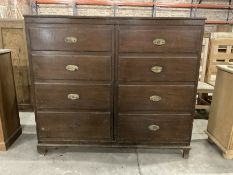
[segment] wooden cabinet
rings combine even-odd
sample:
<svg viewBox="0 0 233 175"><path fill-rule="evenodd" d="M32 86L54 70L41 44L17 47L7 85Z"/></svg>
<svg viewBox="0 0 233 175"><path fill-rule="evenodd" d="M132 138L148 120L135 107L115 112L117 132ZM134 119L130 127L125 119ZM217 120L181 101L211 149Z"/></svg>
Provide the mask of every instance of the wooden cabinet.
<svg viewBox="0 0 233 175"><path fill-rule="evenodd" d="M213 141L223 152L223 156L227 159L233 159L233 92L233 65L219 65L218 68L213 98L211 105L208 124L207 131L210 141Z"/></svg>
<svg viewBox="0 0 233 175"><path fill-rule="evenodd" d="M0 49L0 151L4 151L8 149L11 144L21 135L22 131L20 124L17 104L15 87L14 80L12 63L11 56L11 51L8 49Z"/></svg>
<svg viewBox="0 0 233 175"><path fill-rule="evenodd" d="M203 32L204 18L128 18L94 17L42 16L25 16L27 38L30 61L30 70L32 79L34 102L37 121L38 140L38 151L44 151L51 147L57 147L72 144L82 146L87 145L121 147L159 147L184 149L183 156L187 158L190 146L195 99Z"/></svg>

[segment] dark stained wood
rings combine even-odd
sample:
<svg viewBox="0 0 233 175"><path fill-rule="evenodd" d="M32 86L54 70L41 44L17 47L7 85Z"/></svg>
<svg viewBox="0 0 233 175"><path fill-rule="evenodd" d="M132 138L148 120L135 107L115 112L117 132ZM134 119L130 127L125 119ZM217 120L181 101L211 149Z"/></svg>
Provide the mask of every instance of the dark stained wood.
<svg viewBox="0 0 233 175"><path fill-rule="evenodd" d="M119 81L143 81L143 82L147 81L151 82L156 81L191 81L195 82L196 78L196 74L197 58L192 57L188 58L188 57L165 56L161 55L162 56L123 56L119 57L119 72L118 70L119 77ZM154 66L161 66L163 70L159 73L152 72L151 68Z"/></svg>
<svg viewBox="0 0 233 175"><path fill-rule="evenodd" d="M171 115L142 115L136 114L134 115L119 115L119 133L118 137L120 142L132 142L136 144L142 143L145 142L145 143L152 142L158 143L177 142L188 142L190 138L190 132L191 132L189 128L192 126L192 120L191 115L175 115L177 114ZM159 129L155 131L151 131L148 127L152 125L156 125L159 126Z"/></svg>
<svg viewBox="0 0 233 175"><path fill-rule="evenodd" d="M76 17L54 16L25 16L27 40L30 59L31 78L32 82L38 133L38 151L40 152L52 147L73 146L80 146L93 147L97 146L108 147L120 147L175 148L184 150L184 156L187 157L190 145L196 91L204 25L204 18L143 18L101 17ZM78 38L78 44L65 44L63 39L67 36L74 36ZM68 64L78 65L80 69L74 72L66 72L65 67ZM158 132L148 132L148 125L157 124L161 127ZM67 100L68 93L80 94L80 100ZM162 72L158 74L151 72L151 66L162 66ZM154 45L153 40L158 38L165 39L165 44L160 46ZM161 101L156 102L150 101L150 96L161 95Z"/></svg>
<svg viewBox="0 0 233 175"><path fill-rule="evenodd" d="M100 56L78 55L80 56L74 55L33 55L32 58L32 63L35 79L43 80L41 79L60 80L64 79L67 80L71 79L74 80L85 80L89 81L94 80L104 80L108 81L111 80L111 57L109 56ZM78 66L78 70L74 71L70 71L66 70L66 65L74 65Z"/></svg>
<svg viewBox="0 0 233 175"><path fill-rule="evenodd" d="M189 157L189 155L190 149L183 149L182 156L184 159L188 159Z"/></svg>
<svg viewBox="0 0 233 175"><path fill-rule="evenodd" d="M80 51L111 51L112 47L112 39L111 37L113 26L101 25L97 25L93 26L89 25L78 25L68 24L64 25L60 24L51 24L49 25L40 25L34 26L29 28L30 41L32 50L64 50L69 51L73 50ZM77 37L77 43L66 43L65 40L66 37Z"/></svg>
<svg viewBox="0 0 233 175"><path fill-rule="evenodd" d="M41 109L45 108L47 109L56 108L62 109L66 109L89 110L93 110L110 111L111 109L111 101L110 90L111 86L109 85L87 85L81 84L83 85L71 84L36 84L35 88L37 109ZM68 99L68 94L77 94L79 95L79 99L75 100Z"/></svg>
<svg viewBox="0 0 233 175"><path fill-rule="evenodd" d="M22 131L20 124L18 109L17 104L16 93L13 74L13 70L11 58L11 54L9 50L1 49L0 50L0 151L4 151L8 149L11 144L21 135Z"/></svg>
<svg viewBox="0 0 233 175"><path fill-rule="evenodd" d="M167 53L178 52L198 52L199 38L201 34L201 29L197 26L173 26L169 28L166 26L155 26L151 27L145 26L122 26L118 29L120 30L119 39L119 51L122 52L163 52ZM153 44L154 39L165 39L166 43L160 46Z"/></svg>
<svg viewBox="0 0 233 175"><path fill-rule="evenodd" d="M119 111L123 112L124 111L159 111L163 110L168 111L192 111L193 103L194 85L120 85L119 88L119 102L118 100L119 107ZM151 102L150 97L155 95L160 96L162 100L158 101L152 101Z"/></svg>
<svg viewBox="0 0 233 175"><path fill-rule="evenodd" d="M44 113L38 112L37 115L38 130L39 134L39 138L43 140L43 138L53 138L68 140L79 140L106 139L110 140L111 138L111 127L110 122L111 122L109 114L101 113L96 114L94 113L51 113ZM56 121L56 124L54 124L54 121Z"/></svg>

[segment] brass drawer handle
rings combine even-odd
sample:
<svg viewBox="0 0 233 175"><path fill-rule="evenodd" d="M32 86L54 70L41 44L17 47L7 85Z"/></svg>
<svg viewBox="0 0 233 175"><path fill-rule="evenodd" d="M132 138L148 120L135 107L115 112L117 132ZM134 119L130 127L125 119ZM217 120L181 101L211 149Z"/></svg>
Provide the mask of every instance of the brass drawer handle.
<svg viewBox="0 0 233 175"><path fill-rule="evenodd" d="M72 71L70 72L76 71L80 68L76 65L67 65L66 68L67 71Z"/></svg>
<svg viewBox="0 0 233 175"><path fill-rule="evenodd" d="M80 99L80 98L79 94L68 94L67 98L68 96L68 99L72 100L76 100Z"/></svg>
<svg viewBox="0 0 233 175"><path fill-rule="evenodd" d="M161 73L163 69L163 67L159 66L153 66L151 69L152 72L157 73Z"/></svg>
<svg viewBox="0 0 233 175"><path fill-rule="evenodd" d="M159 46L164 45L166 42L166 40L161 38L158 38L153 40L153 44Z"/></svg>
<svg viewBox="0 0 233 175"><path fill-rule="evenodd" d="M162 98L160 96L154 95L152 96L150 96L150 101L157 102L161 100Z"/></svg>
<svg viewBox="0 0 233 175"><path fill-rule="evenodd" d="M76 43L77 42L77 38L72 36L68 36L70 37L65 37L64 41L67 43L72 44Z"/></svg>
<svg viewBox="0 0 233 175"><path fill-rule="evenodd" d="M148 128L150 131L158 131L160 128L160 126L156 125L149 125Z"/></svg>

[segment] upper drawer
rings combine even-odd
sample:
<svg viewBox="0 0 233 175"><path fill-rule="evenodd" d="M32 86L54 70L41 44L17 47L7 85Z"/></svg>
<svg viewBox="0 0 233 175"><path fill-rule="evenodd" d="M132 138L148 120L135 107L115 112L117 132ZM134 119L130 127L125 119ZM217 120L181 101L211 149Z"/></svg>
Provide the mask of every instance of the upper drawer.
<svg viewBox="0 0 233 175"><path fill-rule="evenodd" d="M83 110L88 110L110 111L111 109L111 99L112 101L111 92L111 86L109 85L96 85L90 84L86 85L82 84L59 84L61 83L51 84L47 83L45 84L36 84L35 87L36 100L37 108L40 109L62 109Z"/></svg>
<svg viewBox="0 0 233 175"><path fill-rule="evenodd" d="M163 56L159 57L147 57L127 56L123 56L125 57L120 57L119 62L119 74L118 79L121 81L177 81L196 81L197 59L196 57L187 57L187 56L182 58L180 57L167 57Z"/></svg>
<svg viewBox="0 0 233 175"><path fill-rule="evenodd" d="M58 79L83 80L111 80L111 57L109 56L104 56L72 55L32 55L32 62L34 74L35 79L54 79L54 80Z"/></svg>
<svg viewBox="0 0 233 175"><path fill-rule="evenodd" d="M121 26L119 30L119 51L122 52L179 52L196 52L200 49L201 39L201 34L202 32L201 27L195 26L141 26L123 27Z"/></svg>
<svg viewBox="0 0 233 175"><path fill-rule="evenodd" d="M34 27L30 26L29 30L31 49L34 50L54 50L75 51L112 51L112 44L113 26L107 25L78 25L68 24L64 25L60 24L52 24L47 26L45 25L41 26L39 25Z"/></svg>
<svg viewBox="0 0 233 175"><path fill-rule="evenodd" d="M194 96L195 90L194 85L119 85L119 94L118 103L120 112L131 111L184 111L189 112L193 110L194 104Z"/></svg>

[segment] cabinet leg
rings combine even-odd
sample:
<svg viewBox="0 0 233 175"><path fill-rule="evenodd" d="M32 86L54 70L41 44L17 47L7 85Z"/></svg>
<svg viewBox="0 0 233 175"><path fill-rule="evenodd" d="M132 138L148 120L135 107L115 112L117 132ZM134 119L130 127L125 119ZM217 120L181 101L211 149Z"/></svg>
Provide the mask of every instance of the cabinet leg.
<svg viewBox="0 0 233 175"><path fill-rule="evenodd" d="M223 153L223 157L226 159L231 160L229 159L233 159L233 154L225 153Z"/></svg>
<svg viewBox="0 0 233 175"><path fill-rule="evenodd" d="M44 147L40 146L37 146L37 152L40 154L45 156L48 151L48 149Z"/></svg>
<svg viewBox="0 0 233 175"><path fill-rule="evenodd" d="M184 148L182 153L182 157L185 159L188 159L189 157L189 155L190 149Z"/></svg>

